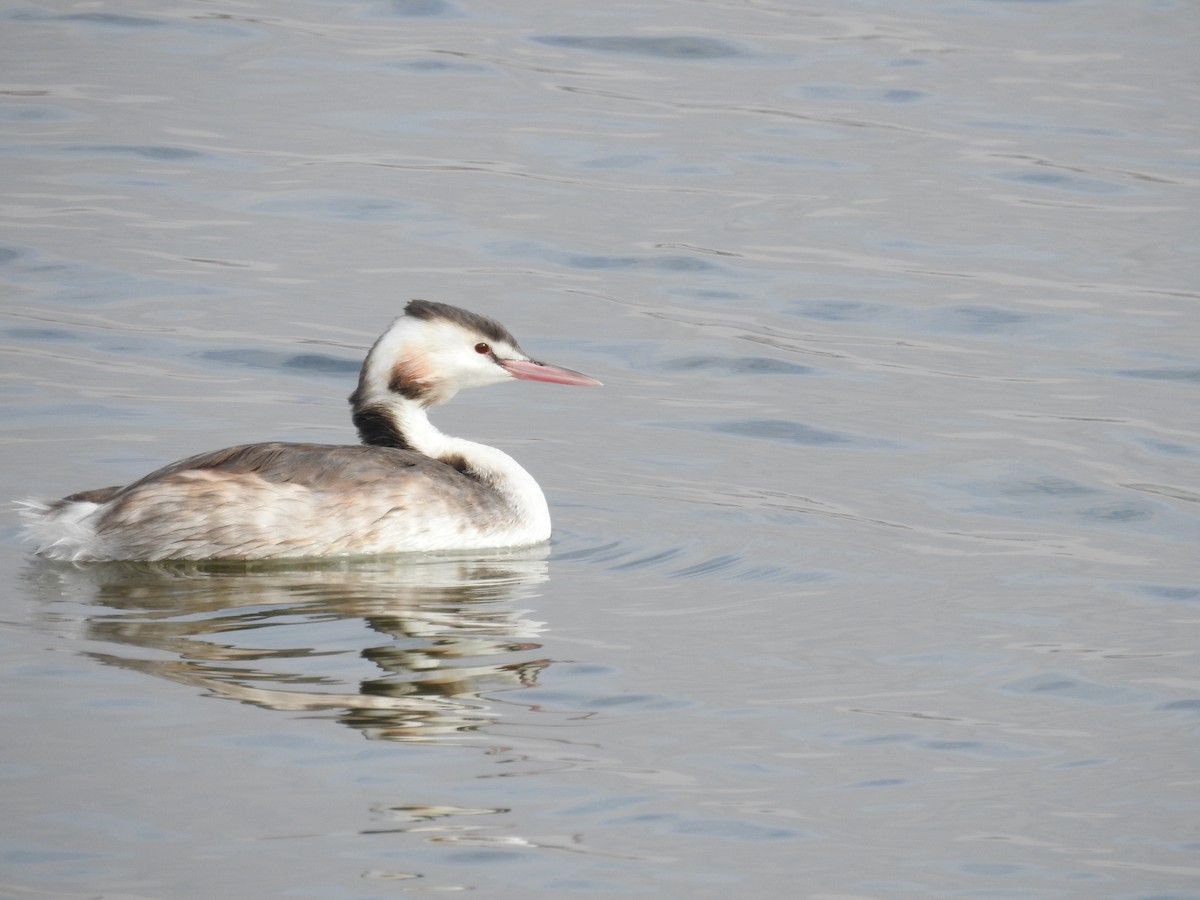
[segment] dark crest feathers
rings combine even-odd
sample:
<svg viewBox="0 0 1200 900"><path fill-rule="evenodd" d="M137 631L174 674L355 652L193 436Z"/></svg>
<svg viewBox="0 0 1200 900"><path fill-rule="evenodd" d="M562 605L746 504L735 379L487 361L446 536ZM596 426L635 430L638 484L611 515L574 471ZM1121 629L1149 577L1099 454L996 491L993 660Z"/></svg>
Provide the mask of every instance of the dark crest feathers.
<svg viewBox="0 0 1200 900"><path fill-rule="evenodd" d="M404 310L406 315L425 320L443 319L476 331L492 341L509 343L514 348L518 346L516 341L504 326L491 319L451 305L416 299L409 302Z"/></svg>

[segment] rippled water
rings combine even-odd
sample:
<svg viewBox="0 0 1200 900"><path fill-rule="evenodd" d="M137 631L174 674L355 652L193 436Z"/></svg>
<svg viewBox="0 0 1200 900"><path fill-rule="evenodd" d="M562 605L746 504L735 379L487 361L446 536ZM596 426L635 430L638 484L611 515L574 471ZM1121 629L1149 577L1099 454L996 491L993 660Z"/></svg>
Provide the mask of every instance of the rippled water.
<svg viewBox="0 0 1200 900"><path fill-rule="evenodd" d="M1196 630L1200 617L1200 340L1197 280L1197 13L1184 2L715 3L486 5L434 0L272 3L225 5L15 4L0 12L2 208L3 496L52 496L127 480L189 453L258 439L350 441L345 403L364 349L411 296L456 303L500 318L533 354L601 377L598 392L520 384L462 395L435 417L446 431L496 443L523 461L545 486L557 524L553 546L521 552L268 566L62 566L30 559L11 516L3 522L0 893L16 896L377 898L412 891L474 891L483 896L1200 898Z"/></svg>

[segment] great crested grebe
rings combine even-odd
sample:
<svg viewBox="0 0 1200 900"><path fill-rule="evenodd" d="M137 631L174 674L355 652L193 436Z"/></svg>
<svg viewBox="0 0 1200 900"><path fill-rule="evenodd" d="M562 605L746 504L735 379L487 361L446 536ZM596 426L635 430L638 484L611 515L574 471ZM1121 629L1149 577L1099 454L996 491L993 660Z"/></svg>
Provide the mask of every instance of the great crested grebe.
<svg viewBox="0 0 1200 900"><path fill-rule="evenodd" d="M442 434L427 418L426 407L451 399L460 389L522 379L573 385L600 385L593 377L531 360L504 327L491 319L445 304L414 300L369 350L350 401L361 445L266 443L237 446L186 458L129 484L80 492L50 504L25 500L28 532L40 555L58 560L241 560L517 547L546 541L552 530L546 500L536 481L512 457L495 448Z"/></svg>

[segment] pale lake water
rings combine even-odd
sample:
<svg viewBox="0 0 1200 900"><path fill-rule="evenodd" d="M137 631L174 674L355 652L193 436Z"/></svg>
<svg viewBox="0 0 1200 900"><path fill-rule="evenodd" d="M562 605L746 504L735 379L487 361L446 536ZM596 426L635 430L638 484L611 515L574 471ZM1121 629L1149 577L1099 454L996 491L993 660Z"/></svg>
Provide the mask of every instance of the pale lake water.
<svg viewBox="0 0 1200 900"><path fill-rule="evenodd" d="M1200 191L1200 7L1189 0L482 2L464 0L13 2L0 11L2 498L45 497L127 481L190 453L257 440L354 441L345 403L364 349L413 296L453 303L499 318L534 356L598 376L599 390L519 383L464 394L434 417L446 431L496 444L520 459L545 487L557 525L551 545L520 552L223 568L52 564L31 558L11 510L0 521L0 897L384 899L414 892L469 892L481 898L1200 898Z"/></svg>

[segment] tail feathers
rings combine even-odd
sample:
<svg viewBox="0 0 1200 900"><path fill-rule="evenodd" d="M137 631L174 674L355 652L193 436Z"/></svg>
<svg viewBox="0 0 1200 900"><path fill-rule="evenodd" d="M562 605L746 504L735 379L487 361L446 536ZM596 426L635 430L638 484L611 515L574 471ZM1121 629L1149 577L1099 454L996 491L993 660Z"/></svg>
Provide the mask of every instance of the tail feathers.
<svg viewBox="0 0 1200 900"><path fill-rule="evenodd" d="M18 501L19 513L25 521L24 538L35 543L35 552L50 559L72 561L97 558L97 535L93 524L88 518L101 506L95 502L64 500L49 504L33 498Z"/></svg>

